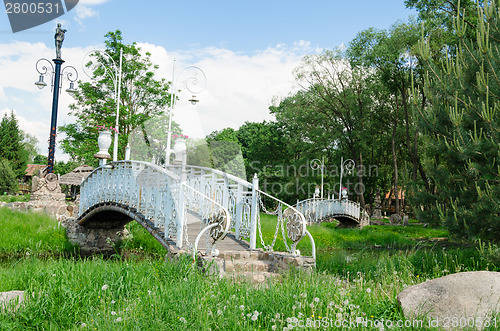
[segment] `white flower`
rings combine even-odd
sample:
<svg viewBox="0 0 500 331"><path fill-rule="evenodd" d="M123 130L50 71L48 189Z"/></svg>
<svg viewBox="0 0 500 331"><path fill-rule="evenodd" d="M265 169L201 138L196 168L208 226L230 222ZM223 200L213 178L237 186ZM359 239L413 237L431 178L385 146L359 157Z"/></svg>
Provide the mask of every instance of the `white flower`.
<svg viewBox="0 0 500 331"><path fill-rule="evenodd" d="M104 284L106 285L103 285L101 289L103 290L107 290L108 289L108 285Z"/></svg>
<svg viewBox="0 0 500 331"><path fill-rule="evenodd" d="M219 309L217 312L218 316L219 315L223 314L223 311Z"/></svg>
<svg viewBox="0 0 500 331"><path fill-rule="evenodd" d="M274 330L276 330L277 326L276 325L272 325L271 329Z"/></svg>
<svg viewBox="0 0 500 331"><path fill-rule="evenodd" d="M116 312L115 311L111 311L111 315L116 315Z"/></svg>
<svg viewBox="0 0 500 331"><path fill-rule="evenodd" d="M366 291L367 293L371 293L371 288L367 288Z"/></svg>
<svg viewBox="0 0 500 331"><path fill-rule="evenodd" d="M123 318L119 317L114 321L119 322L123 321L122 320L122 319Z"/></svg>
<svg viewBox="0 0 500 331"><path fill-rule="evenodd" d="M306 296L307 298L307 293L305 292L301 294L301 297L305 298Z"/></svg>
<svg viewBox="0 0 500 331"><path fill-rule="evenodd" d="M112 304L116 303L116 301L112 300L111 303Z"/></svg>
<svg viewBox="0 0 500 331"><path fill-rule="evenodd" d="M320 301L321 300L317 297L315 297L314 300L316 303Z"/></svg>
<svg viewBox="0 0 500 331"><path fill-rule="evenodd" d="M244 310L245 308L245 306L244 305L240 305L239 308L240 310Z"/></svg>
<svg viewBox="0 0 500 331"><path fill-rule="evenodd" d="M253 320L251 321L256 321L258 317L258 315L252 315L251 319Z"/></svg>
<svg viewBox="0 0 500 331"><path fill-rule="evenodd" d="M82 327L86 327L87 326L86 323L82 323L81 325Z"/></svg>
<svg viewBox="0 0 500 331"><path fill-rule="evenodd" d="M259 314L259 312L258 311L254 311L253 314L258 316Z"/></svg>
<svg viewBox="0 0 500 331"><path fill-rule="evenodd" d="M185 318L184 317L180 317L179 320L180 322L185 323L187 322Z"/></svg>
<svg viewBox="0 0 500 331"><path fill-rule="evenodd" d="M277 313L275 316L276 319L279 319L281 315L279 314L281 313Z"/></svg>

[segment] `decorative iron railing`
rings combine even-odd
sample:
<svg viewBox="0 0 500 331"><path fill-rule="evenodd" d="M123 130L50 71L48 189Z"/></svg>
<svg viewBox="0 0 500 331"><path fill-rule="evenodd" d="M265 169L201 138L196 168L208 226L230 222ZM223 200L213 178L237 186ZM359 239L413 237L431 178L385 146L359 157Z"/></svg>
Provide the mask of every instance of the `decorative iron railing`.
<svg viewBox="0 0 500 331"><path fill-rule="evenodd" d="M355 220L361 225L365 225L367 218L369 222L369 216L361 207L359 203L347 200L323 199L309 199L298 202L295 206L296 209L303 213L308 223L312 223L324 221L326 219L338 217L347 217Z"/></svg>
<svg viewBox="0 0 500 331"><path fill-rule="evenodd" d="M154 223L155 227L163 230L166 237L174 239L178 247L189 246L190 244L187 234L186 209L192 210L200 215L205 229L201 229L201 233L209 229L214 252L216 242L223 239L229 230L229 226L231 222L230 213L219 203L192 187L181 181L182 177L170 171L150 163L138 161L118 161L96 169L81 183L80 216L90 207L99 203L112 202L128 205ZM195 242L194 251L198 248Z"/></svg>
<svg viewBox="0 0 500 331"><path fill-rule="evenodd" d="M278 237L281 232L286 249L294 255L300 254L296 247L306 234L310 238L315 258L315 249L314 240L306 228L307 223L302 213L295 208L276 198L258 189L258 179L254 178L253 183L215 169L187 165L185 169L187 185L201 192L226 208L230 214L231 218L230 230L234 232L237 239L249 239L251 249L255 249L258 237L262 246L267 250L273 250ZM277 216L276 230L270 242L266 243L262 233L262 225L260 215L260 211ZM182 175L182 166L171 165L166 168L178 175ZM271 212L267 211L263 200L269 201L275 211Z"/></svg>

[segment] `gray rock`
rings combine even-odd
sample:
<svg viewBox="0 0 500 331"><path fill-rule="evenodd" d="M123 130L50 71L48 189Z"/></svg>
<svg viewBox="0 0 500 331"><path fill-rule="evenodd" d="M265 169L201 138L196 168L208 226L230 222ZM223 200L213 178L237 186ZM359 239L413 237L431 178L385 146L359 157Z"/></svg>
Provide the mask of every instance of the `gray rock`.
<svg viewBox="0 0 500 331"><path fill-rule="evenodd" d="M403 218L403 224L404 226L408 226L409 224L409 219L408 215L404 215Z"/></svg>
<svg viewBox="0 0 500 331"><path fill-rule="evenodd" d="M11 304L12 304L12 301L17 304L14 309L14 310L18 308L23 301L24 299L24 291L11 291L7 292L0 292L0 312L1 312Z"/></svg>
<svg viewBox="0 0 500 331"><path fill-rule="evenodd" d="M398 294L398 301L402 308L406 318L416 320L426 318L425 326L439 327L443 329L458 329L463 328L482 329L496 322L500 327L500 321L494 319L496 314L500 313L500 272L477 271L452 274L447 276L427 281L407 288Z"/></svg>
<svg viewBox="0 0 500 331"><path fill-rule="evenodd" d="M400 224L402 220L400 215L398 214L392 214L389 219L390 224Z"/></svg>

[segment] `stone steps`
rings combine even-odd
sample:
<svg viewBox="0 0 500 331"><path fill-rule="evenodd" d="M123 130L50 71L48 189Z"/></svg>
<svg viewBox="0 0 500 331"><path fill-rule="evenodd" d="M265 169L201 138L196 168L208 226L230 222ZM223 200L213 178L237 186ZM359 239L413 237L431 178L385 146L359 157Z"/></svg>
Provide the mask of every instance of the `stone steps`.
<svg viewBox="0 0 500 331"><path fill-rule="evenodd" d="M279 252L266 252L261 249L256 250L238 251L221 251L219 256L215 257L208 255L198 254L199 259L199 263L203 270L209 274L217 275L239 281L247 281L253 284L263 283L279 277L280 274L294 267L306 270L312 270L315 265L313 258L303 257L293 257L291 254Z"/></svg>

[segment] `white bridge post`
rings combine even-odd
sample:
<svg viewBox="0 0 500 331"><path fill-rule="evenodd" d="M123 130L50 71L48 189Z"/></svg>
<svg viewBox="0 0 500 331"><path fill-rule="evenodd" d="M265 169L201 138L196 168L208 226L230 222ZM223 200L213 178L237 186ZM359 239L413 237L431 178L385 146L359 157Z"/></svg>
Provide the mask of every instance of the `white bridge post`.
<svg viewBox="0 0 500 331"><path fill-rule="evenodd" d="M185 194L184 185L187 181L187 174L186 170L187 156L186 149L182 153L182 158L181 173L179 187L179 196L177 210L178 219L177 230L177 247L182 249L183 243L184 234L185 212Z"/></svg>
<svg viewBox="0 0 500 331"><path fill-rule="evenodd" d="M250 249L256 249L257 229L257 222L259 210L258 190L259 188L259 179L255 173L252 183L252 194L251 217L250 240Z"/></svg>

